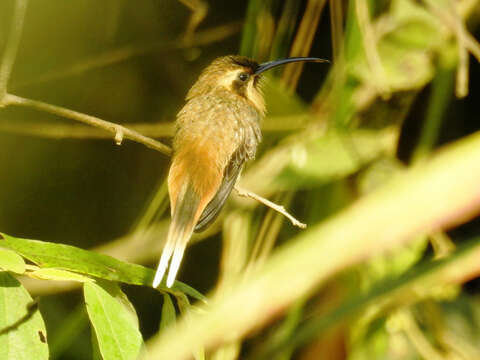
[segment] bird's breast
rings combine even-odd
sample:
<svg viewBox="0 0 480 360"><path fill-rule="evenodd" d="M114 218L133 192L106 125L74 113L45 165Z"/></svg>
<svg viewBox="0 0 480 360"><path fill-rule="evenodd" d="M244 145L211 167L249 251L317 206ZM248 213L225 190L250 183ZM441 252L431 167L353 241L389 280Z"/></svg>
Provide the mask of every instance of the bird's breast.
<svg viewBox="0 0 480 360"><path fill-rule="evenodd" d="M229 96L215 96L210 94L190 99L177 116L177 127L174 139L174 154L169 176L169 189L178 188L180 184L188 179L199 194L212 194L220 185L224 172L232 157L240 148L245 155L245 161L254 157L257 145L261 139L259 122L260 115L253 106L244 101L237 101Z"/></svg>

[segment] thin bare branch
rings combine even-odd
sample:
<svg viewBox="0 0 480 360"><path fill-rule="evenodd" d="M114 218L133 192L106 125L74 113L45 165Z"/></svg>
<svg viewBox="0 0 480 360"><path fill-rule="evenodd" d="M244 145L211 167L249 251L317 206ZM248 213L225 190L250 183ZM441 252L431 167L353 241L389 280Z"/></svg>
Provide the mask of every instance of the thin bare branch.
<svg viewBox="0 0 480 360"><path fill-rule="evenodd" d="M4 100L5 105L12 105L29 107L35 109L81 122L113 133L115 137L115 142L120 143L123 137L145 145L164 154L171 155L171 148L164 144L125 127L102 119L65 108L38 101L25 98L10 94L6 94Z"/></svg>
<svg viewBox="0 0 480 360"><path fill-rule="evenodd" d="M4 98L7 93L7 87L15 60L22 33L25 15L28 1L26 0L16 0L11 24L10 33L5 48L1 64L0 65L0 107L3 103Z"/></svg>
<svg viewBox="0 0 480 360"><path fill-rule="evenodd" d="M290 220L293 225L303 229L307 227L307 225L301 222L291 215L286 210L283 206L276 204L254 193L244 189L236 185L234 188L239 196L244 197L250 198L259 202L283 215Z"/></svg>

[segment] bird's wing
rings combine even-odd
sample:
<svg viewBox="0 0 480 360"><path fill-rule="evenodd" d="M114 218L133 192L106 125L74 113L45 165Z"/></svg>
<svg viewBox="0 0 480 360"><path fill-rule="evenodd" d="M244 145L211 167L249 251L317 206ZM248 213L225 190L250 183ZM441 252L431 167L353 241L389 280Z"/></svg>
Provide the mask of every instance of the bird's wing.
<svg viewBox="0 0 480 360"><path fill-rule="evenodd" d="M208 204L201 215L194 229L195 232L200 232L206 229L217 217L225 202L232 190L239 176L244 164L250 157L248 152L245 146L241 146L232 155L229 162L224 171L223 180L216 194Z"/></svg>

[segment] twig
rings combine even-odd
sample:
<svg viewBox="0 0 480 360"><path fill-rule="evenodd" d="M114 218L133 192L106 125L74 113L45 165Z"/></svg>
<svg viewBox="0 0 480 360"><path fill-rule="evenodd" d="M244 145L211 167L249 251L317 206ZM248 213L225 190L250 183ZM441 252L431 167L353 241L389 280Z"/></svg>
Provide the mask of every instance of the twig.
<svg viewBox="0 0 480 360"><path fill-rule="evenodd" d="M119 144L123 138L127 138L136 142L143 144L148 147L167 155L171 155L171 148L164 144L125 127L114 123L103 120L99 118L64 108L39 101L29 99L10 94L6 94L4 98L4 104L30 107L35 109L82 122L92 126L104 129L115 134L115 141Z"/></svg>
<svg viewBox="0 0 480 360"><path fill-rule="evenodd" d="M301 222L287 212L283 206L276 204L254 193L240 187L236 185L234 188L239 196L253 199L263 204L268 207L269 207L283 215L289 219L293 225L303 229L307 227L307 225Z"/></svg>
<svg viewBox="0 0 480 360"><path fill-rule="evenodd" d="M3 103L3 100L7 93L7 86L15 60L21 36L28 0L17 0L15 3L15 7L10 30L10 34L7 41L2 61L0 65L0 107Z"/></svg>

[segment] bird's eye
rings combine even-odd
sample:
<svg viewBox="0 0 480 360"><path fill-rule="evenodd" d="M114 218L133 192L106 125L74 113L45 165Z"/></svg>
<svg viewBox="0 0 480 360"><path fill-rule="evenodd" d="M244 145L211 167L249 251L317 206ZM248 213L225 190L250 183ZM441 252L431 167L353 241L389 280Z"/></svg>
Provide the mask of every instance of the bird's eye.
<svg viewBox="0 0 480 360"><path fill-rule="evenodd" d="M238 79L244 82L248 80L250 76L248 73L243 72L238 75Z"/></svg>

